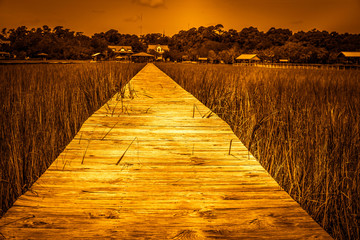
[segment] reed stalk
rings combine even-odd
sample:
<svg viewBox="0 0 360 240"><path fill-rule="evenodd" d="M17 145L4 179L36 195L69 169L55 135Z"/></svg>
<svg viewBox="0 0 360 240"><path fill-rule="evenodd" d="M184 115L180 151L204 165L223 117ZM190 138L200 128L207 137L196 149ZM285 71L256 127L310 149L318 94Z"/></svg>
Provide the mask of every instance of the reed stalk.
<svg viewBox="0 0 360 240"><path fill-rule="evenodd" d="M78 132L82 124L90 115L104 104L130 80L144 65L140 64L127 65L119 63L103 62L105 63L66 64L0 65L0 175L0 217L12 205L16 198L26 191L49 166Z"/></svg>

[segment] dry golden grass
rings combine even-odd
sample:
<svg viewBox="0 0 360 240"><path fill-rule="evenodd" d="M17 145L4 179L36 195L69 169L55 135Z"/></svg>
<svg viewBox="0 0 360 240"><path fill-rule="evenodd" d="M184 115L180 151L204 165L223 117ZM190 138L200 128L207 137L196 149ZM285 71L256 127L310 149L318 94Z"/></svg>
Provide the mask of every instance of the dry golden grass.
<svg viewBox="0 0 360 240"><path fill-rule="evenodd" d="M105 103L115 92L120 90L145 64L97 63L82 64L17 65L0 66L0 101L1 105L0 114L0 152L1 156L0 163L0 216L10 207L16 198L29 188L32 184L46 169L71 140L80 128L82 124L91 114Z"/></svg>
<svg viewBox="0 0 360 240"><path fill-rule="evenodd" d="M161 69L226 121L237 135L283 188L322 226L336 239L360 239L360 124L360 71L292 69L273 69L250 67L241 67L205 65L157 64Z"/></svg>

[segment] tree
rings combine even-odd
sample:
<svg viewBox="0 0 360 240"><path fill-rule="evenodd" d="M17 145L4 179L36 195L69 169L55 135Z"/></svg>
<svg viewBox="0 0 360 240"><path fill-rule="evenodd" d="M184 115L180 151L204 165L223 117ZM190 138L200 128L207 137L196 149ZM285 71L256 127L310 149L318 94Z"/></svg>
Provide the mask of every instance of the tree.
<svg viewBox="0 0 360 240"><path fill-rule="evenodd" d="M221 24L217 24L214 29L215 33L221 36L224 32L223 30L224 26Z"/></svg>
<svg viewBox="0 0 360 240"><path fill-rule="evenodd" d="M275 60L275 53L274 49L277 47L270 47L272 48L268 48L263 50L258 53L261 59L269 62L274 62ZM277 61L279 59L278 57Z"/></svg>
<svg viewBox="0 0 360 240"><path fill-rule="evenodd" d="M0 39L5 40L3 39L8 39L9 35L8 34L7 28L3 28L0 35Z"/></svg>
<svg viewBox="0 0 360 240"><path fill-rule="evenodd" d="M269 41L271 46L281 46L285 44L292 35L292 31L291 31L288 29L283 29L281 28L277 29L273 27L268 30L268 31L265 35L266 39Z"/></svg>
<svg viewBox="0 0 360 240"><path fill-rule="evenodd" d="M118 45L121 39L121 35L118 31L114 29L111 29L106 32L105 31L104 37L107 42L111 45Z"/></svg>
<svg viewBox="0 0 360 240"><path fill-rule="evenodd" d="M232 49L220 51L218 55L220 60L225 61L223 62L229 64L234 62L235 56L235 52L233 48Z"/></svg>
<svg viewBox="0 0 360 240"><path fill-rule="evenodd" d="M101 52L99 53L106 51L108 47L108 44L106 40L101 38L96 38L96 37L91 39L91 46L93 50L94 53Z"/></svg>
<svg viewBox="0 0 360 240"><path fill-rule="evenodd" d="M169 53L169 56L171 61L175 61L180 62L182 59L182 55L183 57L184 53L179 51L175 49L173 49L167 53Z"/></svg>
<svg viewBox="0 0 360 240"><path fill-rule="evenodd" d="M144 36L143 37L143 41L147 44L161 44L162 40L162 34L160 33L150 33L152 34L147 34Z"/></svg>
<svg viewBox="0 0 360 240"><path fill-rule="evenodd" d="M210 62L214 63L218 63L219 61L218 55L212 50L209 50L208 54L208 58L210 61Z"/></svg>
<svg viewBox="0 0 360 240"><path fill-rule="evenodd" d="M248 51L256 49L256 46L262 41L264 33L259 31L258 29L253 27L248 27L250 28L244 28L239 34L239 43L245 51Z"/></svg>
<svg viewBox="0 0 360 240"><path fill-rule="evenodd" d="M85 36L82 32L75 32L61 26L57 26L52 29L46 25L28 30L26 26L21 26L15 29L9 29L3 28L0 34L1 40L10 40L11 44L2 48L18 56L30 56L34 57L41 52L47 53L49 58L68 59L88 59L93 53L108 51L108 45L121 45L132 46L134 52L146 51L146 44L155 44L168 45L171 50L167 55L171 60L179 60L186 54L189 60L194 60L200 57L208 57L215 61L222 60L229 64L240 53L259 53L263 59L270 61L287 58L295 62L322 63L333 61L340 51L360 51L360 34L355 34L320 31L315 29L306 32L302 31L294 33L288 29L276 28L272 27L265 33L254 27L243 28L240 32L234 29L226 31L221 23L214 26L192 28L188 30L182 30L170 37L160 33L152 33L141 36L120 33L115 29L111 29L106 32L95 33L92 37Z"/></svg>

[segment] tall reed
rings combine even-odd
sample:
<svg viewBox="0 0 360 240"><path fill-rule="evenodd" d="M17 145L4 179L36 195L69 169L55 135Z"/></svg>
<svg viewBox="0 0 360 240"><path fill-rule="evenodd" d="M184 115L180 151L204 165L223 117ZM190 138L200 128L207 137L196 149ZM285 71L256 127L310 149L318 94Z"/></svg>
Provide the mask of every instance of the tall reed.
<svg viewBox="0 0 360 240"><path fill-rule="evenodd" d="M20 65L0 66L0 163L0 216L10 207L17 197L29 188L46 169L71 140L80 128L82 124L91 114L105 103L115 92L120 90L144 65L140 64L132 64L110 63L97 63L58 65L53 64L45 65Z"/></svg>
<svg viewBox="0 0 360 240"><path fill-rule="evenodd" d="M157 64L161 69L226 121L237 135L278 183L322 226L336 239L360 239L360 108L360 71L292 69L274 69L251 67L242 67L205 65Z"/></svg>

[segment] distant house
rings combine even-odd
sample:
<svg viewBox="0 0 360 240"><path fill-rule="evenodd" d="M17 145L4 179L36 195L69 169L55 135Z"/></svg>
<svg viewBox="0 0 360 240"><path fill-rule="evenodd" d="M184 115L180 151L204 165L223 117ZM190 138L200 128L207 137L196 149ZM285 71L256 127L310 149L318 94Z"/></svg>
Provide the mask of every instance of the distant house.
<svg viewBox="0 0 360 240"><path fill-rule="evenodd" d="M282 63L288 63L291 61L288 59L279 59L279 62Z"/></svg>
<svg viewBox="0 0 360 240"><path fill-rule="evenodd" d="M208 58L204 57L199 57L198 60L199 63L208 63Z"/></svg>
<svg viewBox="0 0 360 240"><path fill-rule="evenodd" d="M41 53L37 54L37 56L38 57L45 61L47 58L48 54L44 53Z"/></svg>
<svg viewBox="0 0 360 240"><path fill-rule="evenodd" d="M0 52L0 59L9 59L10 57L10 53L6 52Z"/></svg>
<svg viewBox="0 0 360 240"><path fill-rule="evenodd" d="M132 46L108 46L109 50L110 48L114 53L119 54L125 55L128 54L133 54Z"/></svg>
<svg viewBox="0 0 360 240"><path fill-rule="evenodd" d="M182 61L188 61L189 60L189 56L187 55L182 55Z"/></svg>
<svg viewBox="0 0 360 240"><path fill-rule="evenodd" d="M147 52L150 53L151 53L152 50L159 54L163 54L166 51L170 51L169 47L167 46L169 45L162 45L159 44L155 45L148 45Z"/></svg>
<svg viewBox="0 0 360 240"><path fill-rule="evenodd" d="M105 57L105 55L101 53L94 53L96 54L92 54L92 57L94 61L96 61L103 60Z"/></svg>
<svg viewBox="0 0 360 240"><path fill-rule="evenodd" d="M11 43L10 41L0 39L0 51L4 53L2 55L6 55L8 54L4 54L11 49L9 48ZM1 59L5 58L3 57L5 56L2 56ZM7 56L5 57L7 58L9 57Z"/></svg>
<svg viewBox="0 0 360 240"><path fill-rule="evenodd" d="M12 43L9 41L0 39L0 45L4 45L2 44L6 45L10 45Z"/></svg>
<svg viewBox="0 0 360 240"><path fill-rule="evenodd" d="M339 52L338 58L337 56L338 62L342 63L355 64L360 64L360 52L341 52L340 54Z"/></svg>
<svg viewBox="0 0 360 240"><path fill-rule="evenodd" d="M236 58L236 61L240 63L249 63L256 62L260 61L260 58L256 55L258 54L241 54L240 56Z"/></svg>
<svg viewBox="0 0 360 240"><path fill-rule="evenodd" d="M130 57L133 62L152 62L155 58L155 56L144 52L139 52L141 53L137 53L130 56L132 57Z"/></svg>
<svg viewBox="0 0 360 240"><path fill-rule="evenodd" d="M155 60L158 61L165 61L165 60L162 55L158 56L155 56Z"/></svg>
<svg viewBox="0 0 360 240"><path fill-rule="evenodd" d="M108 48L112 50L112 51L115 55L115 59L118 60L125 60L129 59L131 54L133 54L132 46L108 46Z"/></svg>

